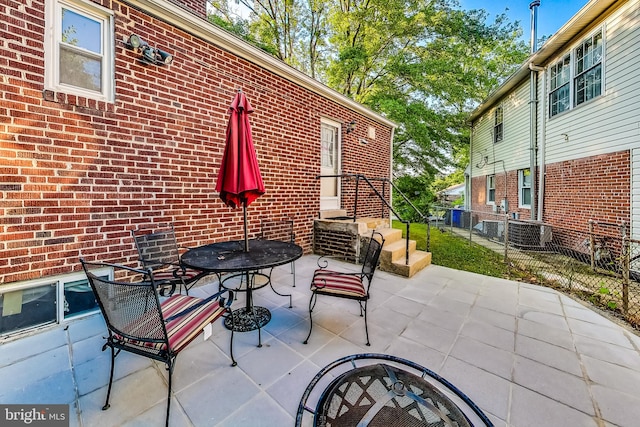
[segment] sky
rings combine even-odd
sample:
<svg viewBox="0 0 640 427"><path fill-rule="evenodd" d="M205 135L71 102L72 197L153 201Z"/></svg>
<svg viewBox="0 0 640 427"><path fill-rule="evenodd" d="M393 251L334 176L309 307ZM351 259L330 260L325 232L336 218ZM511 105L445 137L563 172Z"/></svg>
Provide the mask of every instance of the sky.
<svg viewBox="0 0 640 427"><path fill-rule="evenodd" d="M484 9L489 13L488 22L493 22L496 16L506 11L507 15L512 22L518 20L523 30L523 38L528 44L530 36L530 28L531 12L529 8L531 0L459 0L463 9ZM541 5L538 9L537 28L538 39L542 36L549 36L553 34L560 28L588 2L588 0L540 0Z"/></svg>

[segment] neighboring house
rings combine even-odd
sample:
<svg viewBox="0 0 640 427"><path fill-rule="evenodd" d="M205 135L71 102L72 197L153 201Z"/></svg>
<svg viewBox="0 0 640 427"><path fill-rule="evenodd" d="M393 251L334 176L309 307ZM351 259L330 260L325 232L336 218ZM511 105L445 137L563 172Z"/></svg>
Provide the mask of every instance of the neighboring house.
<svg viewBox="0 0 640 427"><path fill-rule="evenodd" d="M311 250L313 222L321 209L342 208L340 183L324 183L316 177L322 173L364 174L371 177L390 178L393 123L206 21L206 0L32 0L27 2L10 0L0 5L0 214L0 334L39 323L56 322L78 313L69 297L87 290L84 275L80 272L79 257L137 266L137 254L129 232L140 224L174 222L180 245L191 246L242 237L242 211L225 207L214 188L223 149L230 102L238 89L243 89L255 110L250 119L258 158L267 192L248 208L249 234L256 236L262 217L293 217L297 241L307 253ZM379 212L379 202L362 200L361 212ZM149 45L143 45L133 48L140 39ZM346 131L352 121L357 126Z"/></svg>
<svg viewBox="0 0 640 427"><path fill-rule="evenodd" d="M438 192L438 200L446 205L449 205L454 202L460 199L460 198L464 198L466 186L464 182L460 184L456 184Z"/></svg>
<svg viewBox="0 0 640 427"><path fill-rule="evenodd" d="M640 238L640 120L638 114L638 102L640 98L640 55L637 48L640 37L640 1L591 0L537 51L472 114L471 157L469 172L471 210L476 211L508 213L523 219L542 221L558 227L587 231L589 219L613 224L630 223L633 237Z"/></svg>

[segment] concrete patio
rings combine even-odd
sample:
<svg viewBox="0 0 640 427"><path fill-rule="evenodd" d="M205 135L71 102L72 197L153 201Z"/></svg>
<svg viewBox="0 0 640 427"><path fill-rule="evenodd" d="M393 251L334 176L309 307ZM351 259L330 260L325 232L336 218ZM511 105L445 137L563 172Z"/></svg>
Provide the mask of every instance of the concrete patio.
<svg viewBox="0 0 640 427"><path fill-rule="evenodd" d="M171 426L293 426L299 400L308 382L324 365L347 354L372 352L392 354L415 361L442 375L463 391L489 416L496 426L637 426L640 419L640 338L629 329L611 321L582 304L551 289L434 266L429 267L409 279L378 271L374 280L369 311L371 347L365 347L364 324L355 302L320 298L314 314L314 330L308 345L301 344L308 331L309 284L317 256L305 256L296 263L297 287L292 288L288 265L273 272L279 291L294 292L293 309L287 307L288 300L265 288L253 294L257 304L272 310L272 320L262 331L263 348L257 348L257 332L236 333L234 351L239 366L230 367L229 334L220 321L215 324L213 336L206 340L199 338L178 356L174 377ZM102 411L108 380L110 354L101 350L106 329L99 314L45 330L24 338L0 344L0 403L47 404L70 404L71 426L155 426L164 424L166 397L166 373L164 366L124 352L116 360L116 377L109 411ZM218 287L211 283L194 289L191 294L204 296ZM354 265L340 263L339 268L357 269Z"/></svg>

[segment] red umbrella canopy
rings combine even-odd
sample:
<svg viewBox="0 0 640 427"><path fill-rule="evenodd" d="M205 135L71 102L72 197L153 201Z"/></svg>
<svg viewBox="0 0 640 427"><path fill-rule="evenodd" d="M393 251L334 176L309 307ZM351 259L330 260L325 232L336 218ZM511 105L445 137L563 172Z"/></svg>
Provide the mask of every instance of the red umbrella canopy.
<svg viewBox="0 0 640 427"><path fill-rule="evenodd" d="M248 115L254 111L244 93L238 91L230 106L230 115L226 135L226 145L219 172L216 187L223 202L230 207L247 206L266 192L259 168L251 133L251 128Z"/></svg>

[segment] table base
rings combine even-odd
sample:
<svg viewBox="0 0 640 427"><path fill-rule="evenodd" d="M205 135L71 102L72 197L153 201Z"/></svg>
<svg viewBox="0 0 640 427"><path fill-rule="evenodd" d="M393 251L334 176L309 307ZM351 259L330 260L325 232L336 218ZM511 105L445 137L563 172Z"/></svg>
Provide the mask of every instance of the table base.
<svg viewBox="0 0 640 427"><path fill-rule="evenodd" d="M231 317L225 317L224 324L227 329L232 329L237 332L247 332L261 328L267 324L271 319L271 313L266 307L254 306L249 310L245 307L234 310L232 313L233 321Z"/></svg>

